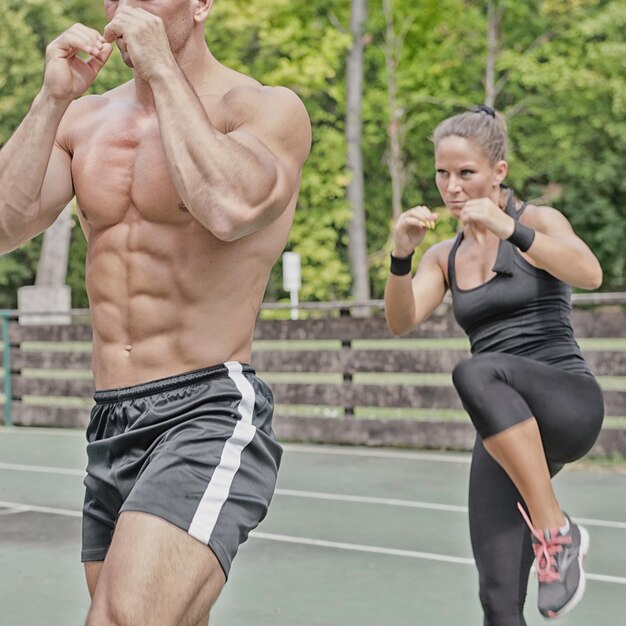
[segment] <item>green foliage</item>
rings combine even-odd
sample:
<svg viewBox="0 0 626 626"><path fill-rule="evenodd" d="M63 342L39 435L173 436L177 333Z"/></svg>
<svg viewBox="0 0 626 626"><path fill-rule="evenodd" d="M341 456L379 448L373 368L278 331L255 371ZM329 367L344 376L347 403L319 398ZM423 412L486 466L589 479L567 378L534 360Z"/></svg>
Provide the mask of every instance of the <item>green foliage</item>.
<svg viewBox="0 0 626 626"><path fill-rule="evenodd" d="M40 85L45 47L52 37L53 29L60 30L67 27L57 3L51 3L44 0L9 0L0 4L0 145L4 144L25 115ZM24 285L33 284L42 238L38 237L12 253L0 256L0 308L17 308L17 287Z"/></svg>
<svg viewBox="0 0 626 626"><path fill-rule="evenodd" d="M503 9L501 50L496 67L502 86L495 105L508 116L511 137L509 182L524 199L550 196L546 201L561 209L600 258L605 274L604 289L626 289L626 180L622 174L626 145L626 47L623 36L626 25L626 0L498 0ZM350 216L345 190L348 181L344 132L346 65L350 3L345 0L226 0L216 3L205 28L210 49L220 61L269 85L286 85L295 91L305 103L314 127L313 150L304 170L298 207L288 249L301 253L303 280L301 300L343 299L350 296L351 276L347 258L347 226ZM439 120L483 101L487 26L486 3L461 0L393 0L395 29L399 39L396 76L401 118L402 155L406 178L402 204L407 208L422 203L435 207L441 203L433 179L432 132ZM40 85L45 45L76 20L101 30L106 21L100 0L4 0L0 5L0 144L4 143L22 119ZM367 232L373 297L382 297L390 248L391 190L388 157L389 114L382 0L371 0L365 38L365 82L363 142L366 189ZM15 288L32 281L39 247L37 240L0 260L0 298L6 307L15 301ZM86 244L78 227L73 230L68 277L75 307L87 304L83 284ZM99 94L132 77L116 51L90 91ZM279 262L270 279L267 300L284 300ZM453 235L456 226L446 217L433 233L429 233L425 245Z"/></svg>
<svg viewBox="0 0 626 626"><path fill-rule="evenodd" d="M625 181L619 172L626 151L626 86L624 30L626 23L626 2L622 0L535 0L524 3L500 0L503 11L501 51L497 64L498 77L503 84L495 105L508 117L511 140L509 182L523 198L532 199L557 191L548 201L561 210L597 254L605 271L604 289L626 288L626 215ZM464 108L483 101L486 48L486 3L420 1L418 14L414 3L394 0L396 32L403 37L397 72L403 119L403 156L407 177L404 207L422 203L435 207L440 202L432 179L433 159L429 137L438 121ZM366 95L366 119L375 132L364 134L368 207L368 238L373 261L374 295L381 295L386 273L376 267L385 246L391 204L386 159L387 142L384 134L388 120L385 104L382 8L372 3L370 27L377 50L371 50Z"/></svg>
<svg viewBox="0 0 626 626"><path fill-rule="evenodd" d="M43 237L39 236L10 254L0 255L0 308L17 309L17 287L34 284L35 274Z"/></svg>
<svg viewBox="0 0 626 626"><path fill-rule="evenodd" d="M39 18L44 16L52 22L57 22L59 17L45 0L30 0L26 2L18 2L11 0L0 5L0 144L4 144L24 116L41 81L43 52L46 42L42 30L42 22Z"/></svg>
<svg viewBox="0 0 626 626"><path fill-rule="evenodd" d="M72 226L70 246L71 253L68 260L68 266L66 280L66 284L70 286L71 290L71 299L73 308L88 308L88 300L85 285L85 265L87 253L87 242L76 216L74 216L72 222Z"/></svg>
<svg viewBox="0 0 626 626"><path fill-rule="evenodd" d="M529 101L512 122L513 134L518 137L516 147L526 175L517 186L528 191L527 196L538 194L550 183L557 191L553 202L570 220L575 229L597 254L604 269L604 290L617 290L626 288L626 248L623 243L626 232L626 183L621 173L626 154L626 75L624 61L626 50L623 34L626 23L626 2L619 0L608 2L573 0L539 2L539 12L545 21L542 27L550 36L527 53L508 58L512 81L519 93L517 102Z"/></svg>
<svg viewBox="0 0 626 626"><path fill-rule="evenodd" d="M290 0L267 0L263 3L251 3L247 0L233 0L216 4L214 12L207 22L207 40L214 55L223 63L251 75L263 84L288 86L298 94L306 106L314 128L312 152L305 167L297 209L288 249L300 253L302 261L302 300L323 300L349 297L351 275L347 263L346 232L350 215L344 192L348 182L345 166L345 144L343 127L344 89L344 58L350 43L349 37L335 26L338 19L347 19L345 3L332 0L295 4ZM281 277L281 264L276 264L267 291L267 299L274 300L284 298Z"/></svg>
<svg viewBox="0 0 626 626"><path fill-rule="evenodd" d="M22 120L41 85L46 45L76 21L101 30L106 22L101 0L67 0L63 4L46 0L5 0L0 6L0 145L5 143ZM0 258L0 307L17 307L17 290L20 286L33 284L42 241L40 237L11 253ZM72 304L76 307L87 307L87 298L84 283L84 263L86 244L80 228L73 229L68 272L68 282L72 289ZM101 93L131 78L130 72L123 64L120 56L116 53L90 89L90 93Z"/></svg>
<svg viewBox="0 0 626 626"><path fill-rule="evenodd" d="M403 114L401 131L406 182L403 197L404 209L420 204L436 207L442 202L434 184L433 148L430 137L436 125L444 118L483 99L481 86L484 24L478 10L459 0L421 1L417 13L414 4L404 0L394 0L394 18L396 34L403 40L398 52L396 76L399 104ZM381 298L388 271L388 254L392 248L390 240L391 194L390 175L387 164L389 114L384 47L384 19L381 0L375 0L370 7L370 30L372 41L366 52L367 70L365 101L365 124L368 129L364 135L364 154L366 173L367 223L369 249L372 266L372 295ZM435 231L427 236L424 246L449 237L455 229L448 217ZM417 250L414 259L418 261L424 250Z"/></svg>

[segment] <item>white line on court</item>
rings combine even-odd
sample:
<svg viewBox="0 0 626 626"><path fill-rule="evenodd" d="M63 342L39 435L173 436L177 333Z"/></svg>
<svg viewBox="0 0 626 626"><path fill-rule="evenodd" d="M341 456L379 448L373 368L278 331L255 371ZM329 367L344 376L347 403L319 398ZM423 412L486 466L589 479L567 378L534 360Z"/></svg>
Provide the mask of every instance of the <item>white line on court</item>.
<svg viewBox="0 0 626 626"><path fill-rule="evenodd" d="M474 560L470 558L458 557L413 551L378 547L356 544L352 544L280 535L252 531L249 536L259 539L328 548L406 557L418 559L469 565L474 565ZM626 585L626 577L612 576L584 572L587 580L591 580Z"/></svg>
<svg viewBox="0 0 626 626"><path fill-rule="evenodd" d="M366 545L345 543L299 537L281 535L252 531L249 536L259 539L319 547L354 551L405 557L459 564L465 564L474 565L474 560L470 558L444 555L415 551L379 547Z"/></svg>
<svg viewBox="0 0 626 626"><path fill-rule="evenodd" d="M349 495L320 492L284 489L278 488L275 492L278 496L325 500L341 502L348 502L433 510L463 513L467 513L467 506L462 506L409 500ZM4 463L0 463L0 470L30 472L65 475L84 476L85 472L81 470L53 467ZM626 522L574 517L574 521L590 526L619 529L626 530Z"/></svg>
<svg viewBox="0 0 626 626"><path fill-rule="evenodd" d="M474 565L474 560L469 558L414 551L338 542L282 535L252 531L249 536L257 539L327 548L403 557L467 565ZM13 509L21 509L25 512L38 512L73 517L82 517L81 511L75 511L0 501L0 507L5 507ZM589 573L585 573L588 580L626 585L626 577L622 577Z"/></svg>
<svg viewBox="0 0 626 626"><path fill-rule="evenodd" d="M600 582L604 582L620 584L626 584L626 577L611 576L598 574L594 574L585 572L585 576L587 580L592 580Z"/></svg>
<svg viewBox="0 0 626 626"><path fill-rule="evenodd" d="M2 511L0 511L0 516L5 516L12 515L28 511L28 509L24 507L17 507L19 508L14 508Z"/></svg>
<svg viewBox="0 0 626 626"><path fill-rule="evenodd" d="M417 501L360 496L356 496L317 492L291 490L278 488L275 492L277 495L348 502L352 502L383 505L446 511L452 512L467 513L469 509L465 506L451 505ZM574 521L591 526L621 529L626 530L626 522L581 518L573 517Z"/></svg>
<svg viewBox="0 0 626 626"><path fill-rule="evenodd" d="M31 472L55 474L84 476L86 471L82 470L45 466L38 466L17 464L5 463L0 463L0 470L17 471Z"/></svg>
<svg viewBox="0 0 626 626"><path fill-rule="evenodd" d="M361 449L356 447L342 446L333 447L329 446L312 446L304 444L281 444L286 451L319 454L357 456L384 458L397 458L413 460L419 460L469 464L471 460L469 453L450 453L450 456L442 454L411 452L398 450ZM81 429L61 429L29 427L8 427L0 426L0 435L5 434L9 435L32 434L43 436L68 436L85 438L85 431Z"/></svg>
<svg viewBox="0 0 626 626"><path fill-rule="evenodd" d="M418 501L413 501L397 499L357 496L319 492L301 491L277 488L274 493L282 496L329 500L333 501L362 503L425 509L459 512L466 513L468 508L463 506L440 504ZM626 528L626 522L623 527Z"/></svg>
<svg viewBox="0 0 626 626"><path fill-rule="evenodd" d="M19 508L26 512L33 512L72 517L82 517L82 512L64 509L38 506L19 503L0 501L0 507L13 508Z"/></svg>
<svg viewBox="0 0 626 626"><path fill-rule="evenodd" d="M610 528L622 529L626 529L626 523L613 521L592 519L575 517L572 517L573 521L588 526L592 526Z"/></svg>
<svg viewBox="0 0 626 626"><path fill-rule="evenodd" d="M312 446L288 444L283 444L284 451L293 452L298 452L312 454L353 456L398 459L405 459L417 461L429 461L468 464L472 461L470 455L454 454L449 455L398 451L391 451L369 449L365 450L361 449L344 447L336 447Z"/></svg>
<svg viewBox="0 0 626 626"><path fill-rule="evenodd" d="M85 430L83 429L64 428L60 429L33 427L28 427L2 426L0 429L0 434L16 435L23 434L35 434L45 436L62 436L81 437L86 443L85 436Z"/></svg>

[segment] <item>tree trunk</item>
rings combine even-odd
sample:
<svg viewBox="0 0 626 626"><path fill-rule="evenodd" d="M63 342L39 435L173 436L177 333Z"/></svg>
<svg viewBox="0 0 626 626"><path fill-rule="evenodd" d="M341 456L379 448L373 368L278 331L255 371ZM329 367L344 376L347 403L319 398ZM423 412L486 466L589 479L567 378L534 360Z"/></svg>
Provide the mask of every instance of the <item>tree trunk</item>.
<svg viewBox="0 0 626 626"><path fill-rule="evenodd" d="M496 64L499 52L500 38L500 26L505 7L496 0L488 0L487 53L485 79L485 100L484 104L495 108L495 103L498 95L507 81L507 76L503 76L500 80L497 80L496 71Z"/></svg>
<svg viewBox="0 0 626 626"><path fill-rule="evenodd" d="M383 8L386 22L385 37L385 46L389 108L390 112L390 121L388 130L390 145L390 151L388 161L392 186L392 217L395 224L402 211L402 195L404 184L404 174L401 156L401 149L400 134L402 113L398 105L396 72L397 66L397 39L395 33L393 14L393 0L383 0Z"/></svg>
<svg viewBox="0 0 626 626"><path fill-rule="evenodd" d="M68 205L61 213L53 225L45 232L35 281L35 285L54 286L63 286L66 280L71 232L72 206Z"/></svg>
<svg viewBox="0 0 626 626"><path fill-rule="evenodd" d="M362 134L363 49L363 30L367 15L367 0L351 0L350 30L353 38L353 44L348 56L347 67L347 111L346 118L347 164L350 175L350 180L347 190L347 197L351 207L352 216L349 225L349 243L348 248L350 264L354 281L353 286L353 295L357 301L369 301L370 293L365 222L364 183L361 146Z"/></svg>
<svg viewBox="0 0 626 626"><path fill-rule="evenodd" d="M27 325L44 325L71 324L71 318L69 314L71 307L71 290L65 283L68 262L71 231L72 208L69 204L61 213L53 225L45 232L34 285L18 288L18 308L20 312L19 323Z"/></svg>

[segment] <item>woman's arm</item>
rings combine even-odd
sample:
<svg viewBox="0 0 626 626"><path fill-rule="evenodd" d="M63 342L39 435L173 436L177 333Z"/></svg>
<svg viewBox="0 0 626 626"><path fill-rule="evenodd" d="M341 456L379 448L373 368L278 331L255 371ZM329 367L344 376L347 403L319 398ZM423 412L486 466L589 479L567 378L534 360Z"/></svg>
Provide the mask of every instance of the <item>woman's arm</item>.
<svg viewBox="0 0 626 626"><path fill-rule="evenodd" d="M578 288L587 289L596 289L601 286L603 273L599 262L588 246L576 234L565 216L555 209L550 207L528 206L522 217L522 223L534 229L536 233L532 244L525 253L534 264L559 279Z"/></svg>
<svg viewBox="0 0 626 626"><path fill-rule="evenodd" d="M532 231L527 233L531 242L529 247L524 246L522 251L532 263L560 280L579 288L588 289L596 289L602 284L602 269L597 259L586 244L576 235L567 219L556 209L544 206L528 205L520 220L521 225L534 230L534 239ZM515 220L505 213L488 198L479 198L467 201L462 210L460 218L463 224L478 224L484 226L502 239L509 239L515 231Z"/></svg>
<svg viewBox="0 0 626 626"><path fill-rule="evenodd" d="M395 336L404 334L414 329L423 321L428 318L441 303L447 290L445 277L442 269L441 260L450 249L450 242L443 242L429 249L422 258L415 275L411 280L411 273L401 276L397 276L390 273L385 288L385 310L388 327Z"/></svg>

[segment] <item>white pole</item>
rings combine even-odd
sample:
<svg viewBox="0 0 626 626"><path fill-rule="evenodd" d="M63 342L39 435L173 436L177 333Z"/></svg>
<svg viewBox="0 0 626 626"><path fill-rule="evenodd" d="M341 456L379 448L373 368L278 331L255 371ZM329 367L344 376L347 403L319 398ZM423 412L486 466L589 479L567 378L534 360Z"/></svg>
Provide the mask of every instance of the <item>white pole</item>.
<svg viewBox="0 0 626 626"><path fill-rule="evenodd" d="M301 287L301 259L299 253L291 252L285 252L282 257L283 263L283 290L290 292L291 314L291 319L295 320L299 319L299 291Z"/></svg>
<svg viewBox="0 0 626 626"><path fill-rule="evenodd" d="M299 293L297 289L292 289L290 292L290 300L292 308L291 309L291 320L295 320L299 319L299 311L298 307L299 301Z"/></svg>

